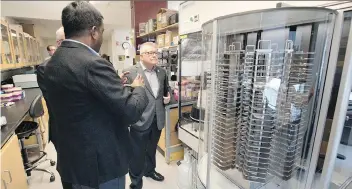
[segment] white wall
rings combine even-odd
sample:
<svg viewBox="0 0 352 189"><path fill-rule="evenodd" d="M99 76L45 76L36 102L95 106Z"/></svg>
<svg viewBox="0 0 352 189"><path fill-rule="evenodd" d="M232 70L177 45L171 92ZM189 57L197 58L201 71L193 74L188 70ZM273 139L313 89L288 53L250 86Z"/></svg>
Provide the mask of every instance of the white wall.
<svg viewBox="0 0 352 189"><path fill-rule="evenodd" d="M49 45L55 45L56 47L56 40L55 38L51 38L51 39L46 38L41 40L42 43L40 47L40 51L42 55L42 56L44 59L49 56L48 51L47 53L46 47Z"/></svg>
<svg viewBox="0 0 352 189"><path fill-rule="evenodd" d="M1 1L1 15L6 16L24 18L46 19L49 20L60 20L62 9L72 1ZM131 26L131 10L129 1L102 1L92 4L103 14L105 24L119 26Z"/></svg>
<svg viewBox="0 0 352 189"><path fill-rule="evenodd" d="M206 22L214 18L230 14L249 11L262 9L275 8L277 3L281 2L279 1L189 1L180 5L179 14L180 25L179 32L180 34L184 34L202 30L201 29L201 25ZM315 6L329 3L338 1L281 1L282 2L294 6ZM199 15L199 22L191 22L189 18L196 15Z"/></svg>
<svg viewBox="0 0 352 189"><path fill-rule="evenodd" d="M6 17L2 18L8 22L8 24L18 24L16 20L12 18L8 17Z"/></svg>
<svg viewBox="0 0 352 189"><path fill-rule="evenodd" d="M129 26L128 28L122 29L116 29L113 31L111 44L112 54L111 59L115 69L118 70L118 73L121 73L122 70L127 68L133 65L133 60L134 56L133 56L135 52L133 52L133 46L134 45L130 45L129 55L129 58L125 57L125 60L121 61L120 62L118 57L122 55L123 56L125 55L125 51L122 47L122 43L127 42L130 44L132 44L131 39L131 30Z"/></svg>
<svg viewBox="0 0 352 189"><path fill-rule="evenodd" d="M103 54L108 54L106 55L111 56L111 52L109 52L109 50L108 46L110 46L111 42L111 38L110 40L108 39L109 40L104 40L101 47L100 52L101 56Z"/></svg>
<svg viewBox="0 0 352 189"><path fill-rule="evenodd" d="M184 2L182 1L167 1L167 8L170 9L175 10L179 10L179 6L181 2Z"/></svg>

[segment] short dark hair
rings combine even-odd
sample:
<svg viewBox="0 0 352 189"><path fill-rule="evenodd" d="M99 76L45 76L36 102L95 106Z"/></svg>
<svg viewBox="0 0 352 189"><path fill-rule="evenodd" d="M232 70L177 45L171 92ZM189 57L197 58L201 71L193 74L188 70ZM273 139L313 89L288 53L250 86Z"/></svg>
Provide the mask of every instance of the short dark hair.
<svg viewBox="0 0 352 189"><path fill-rule="evenodd" d="M56 47L53 45L48 45L47 47L47 51L50 51L51 50L50 47Z"/></svg>
<svg viewBox="0 0 352 189"><path fill-rule="evenodd" d="M99 27L101 27L103 23L103 19L104 19L102 15L94 6L89 3L85 1L76 1L72 2L63 9L61 18L62 20L62 26L64 27L65 37L68 38L76 37L81 36L90 29L94 26Z"/></svg>

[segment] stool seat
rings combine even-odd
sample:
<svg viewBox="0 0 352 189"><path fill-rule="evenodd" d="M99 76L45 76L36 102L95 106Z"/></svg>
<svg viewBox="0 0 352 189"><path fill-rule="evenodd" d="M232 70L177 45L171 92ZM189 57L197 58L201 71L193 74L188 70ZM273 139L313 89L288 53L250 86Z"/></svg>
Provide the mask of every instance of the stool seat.
<svg viewBox="0 0 352 189"><path fill-rule="evenodd" d="M40 164L46 161L50 161L50 165L53 166L57 163L56 162L52 160L47 158L47 153L43 151L39 150L42 155L40 155L40 157L30 163L27 150L24 143L25 139L28 139L31 135L35 134L37 137L38 145L42 145L40 143L41 137L39 131L38 132L39 124L35 121L35 117L40 119L42 123L44 123L41 117L44 113L44 110L42 104L42 100L41 102L42 96L38 95L32 102L28 113L33 120L34 121L23 121L18 127L15 131L15 132L19 139L21 146L21 153L25 170L27 174L27 176L31 176L31 171L40 171L45 172L50 174L50 182L52 182L56 179L54 173L46 169L38 168L36 167Z"/></svg>
<svg viewBox="0 0 352 189"><path fill-rule="evenodd" d="M38 123L31 121L23 121L18 127L15 131L15 132L19 139L25 138L30 136L37 128L38 130Z"/></svg>

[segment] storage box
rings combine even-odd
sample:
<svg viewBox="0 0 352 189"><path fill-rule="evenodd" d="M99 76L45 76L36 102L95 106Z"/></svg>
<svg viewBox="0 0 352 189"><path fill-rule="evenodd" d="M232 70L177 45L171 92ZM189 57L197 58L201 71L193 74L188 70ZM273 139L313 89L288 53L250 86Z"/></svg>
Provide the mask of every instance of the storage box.
<svg viewBox="0 0 352 189"><path fill-rule="evenodd" d="M158 13L157 16L157 29L160 29L165 27L168 26L169 17L174 14L178 12L177 11L169 9L161 8Z"/></svg>
<svg viewBox="0 0 352 189"><path fill-rule="evenodd" d="M157 30L162 28L161 25L162 16L162 12L159 11L156 18L157 22Z"/></svg>
<svg viewBox="0 0 352 189"><path fill-rule="evenodd" d="M168 19L168 24L171 25L178 23L178 13L173 13L175 14L170 15Z"/></svg>
<svg viewBox="0 0 352 189"><path fill-rule="evenodd" d="M150 33L148 21L145 26L145 32L146 34Z"/></svg>
<svg viewBox="0 0 352 189"><path fill-rule="evenodd" d="M172 45L174 46L178 45L179 40L179 36L174 36L173 39Z"/></svg>
<svg viewBox="0 0 352 189"><path fill-rule="evenodd" d="M139 35L147 34L146 33L146 23L139 23Z"/></svg>
<svg viewBox="0 0 352 189"><path fill-rule="evenodd" d="M161 34L157 36L157 43L159 48L166 46L165 45L165 34Z"/></svg>
<svg viewBox="0 0 352 189"><path fill-rule="evenodd" d="M165 38L165 46L174 46L178 44L178 39L176 43L174 43L173 39L174 37L178 37L177 33L175 32L170 31L166 31Z"/></svg>
<svg viewBox="0 0 352 189"><path fill-rule="evenodd" d="M181 142L178 137L178 132L171 132L170 135L170 146L175 146L173 145L181 144ZM162 148L164 151L166 147L165 139L166 139L165 131L165 127L162 131L160 138L158 143L160 148Z"/></svg>
<svg viewBox="0 0 352 189"><path fill-rule="evenodd" d="M24 74L20 75L16 75L12 77L15 85L17 87L22 87L23 89L28 88L34 88L38 87L37 79L36 74Z"/></svg>
<svg viewBox="0 0 352 189"><path fill-rule="evenodd" d="M165 44L163 45L167 46L171 46L172 38L172 32L170 31L166 31L165 36Z"/></svg>
<svg viewBox="0 0 352 189"><path fill-rule="evenodd" d="M148 26L149 32L148 33L152 32L156 30L156 19L149 19L148 22Z"/></svg>

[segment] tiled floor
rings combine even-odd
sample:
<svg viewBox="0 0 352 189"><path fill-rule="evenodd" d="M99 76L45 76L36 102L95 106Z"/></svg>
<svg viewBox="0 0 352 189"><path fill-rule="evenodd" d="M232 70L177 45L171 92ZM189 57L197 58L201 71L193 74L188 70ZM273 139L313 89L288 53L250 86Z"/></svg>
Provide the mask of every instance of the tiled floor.
<svg viewBox="0 0 352 189"><path fill-rule="evenodd" d="M178 189L177 184L177 179L178 173L177 166L175 162L167 165L163 156L157 151L156 159L157 157L157 171L161 173L165 176L164 182L159 183L148 178L144 178L144 189ZM348 179L349 176L352 176L352 146L340 145L338 152L346 156L346 160L336 160L335 168L334 172L332 176L332 182L338 185L338 186ZM59 175L55 168L56 167L50 167L49 161L45 164L40 166L40 168L46 168L52 171L54 171L56 178L55 182L50 183L49 181L50 175L46 173L32 171L32 175L29 179L30 189L62 189ZM48 153L49 157L56 161L56 152L52 144L49 144L46 150ZM128 175L126 178L126 189L128 189L130 182ZM339 187L331 187L332 189ZM315 175L319 177L319 174Z"/></svg>
<svg viewBox="0 0 352 189"><path fill-rule="evenodd" d="M165 180L162 182L157 182L152 180L148 178L144 178L144 185L143 189L178 189L177 184L177 166L175 162L171 163L167 165L163 156L158 152L157 153L156 158L157 162L157 166L156 170L165 176ZM49 181L50 175L46 173L34 171L33 170L32 175L29 179L30 189L62 189L62 187L59 174L56 170L55 166L51 167L49 162L48 162L38 167L49 169L50 171L54 171L56 178L55 182L50 183ZM47 146L46 150L48 154L49 158L51 158L56 161L56 153L55 149L51 143ZM129 189L130 180L128 176L126 176L126 189Z"/></svg>

